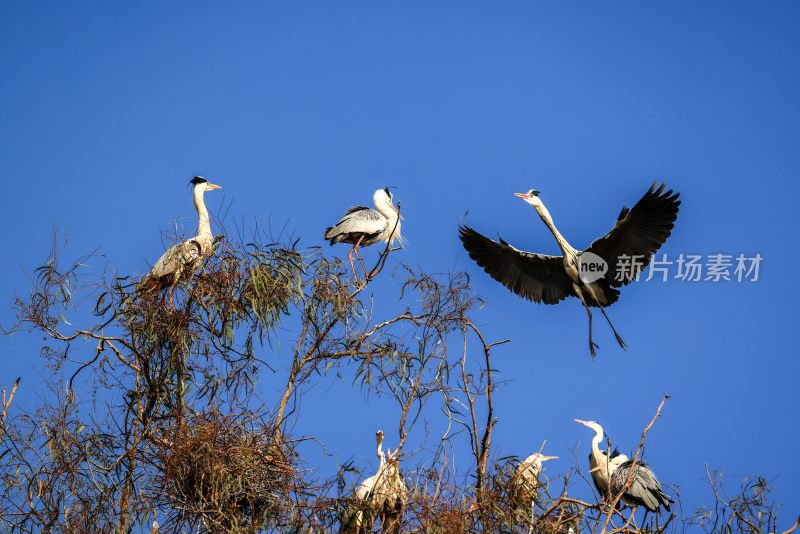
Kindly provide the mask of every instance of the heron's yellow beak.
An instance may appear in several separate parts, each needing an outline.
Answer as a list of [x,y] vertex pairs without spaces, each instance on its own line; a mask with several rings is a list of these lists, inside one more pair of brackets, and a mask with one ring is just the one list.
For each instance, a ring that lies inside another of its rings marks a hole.
[[206,185],[206,187],[208,191],[213,190],[220,189],[223,187],[209,182]]
[[587,421],[582,420],[578,419],[574,419],[575,422],[585,425],[587,424]]
[[557,459],[559,458],[556,456],[543,456],[539,459],[541,459],[541,461],[545,461]]
[[514,193],[515,196],[519,197],[524,199],[529,198],[530,195],[526,194],[528,193]]

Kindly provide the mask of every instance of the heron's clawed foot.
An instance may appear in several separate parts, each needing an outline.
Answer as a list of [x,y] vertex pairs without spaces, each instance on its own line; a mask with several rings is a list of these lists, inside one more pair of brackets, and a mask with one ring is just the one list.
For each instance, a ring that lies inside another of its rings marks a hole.
[[623,350],[627,350],[627,346],[626,344],[619,334],[614,330],[613,332],[618,343]]
[[590,353],[593,359],[597,358],[596,357],[596,349],[599,349],[599,345],[592,340],[590,339],[589,343]]
[[627,350],[627,346],[619,334],[616,330],[613,324],[607,314],[604,308],[600,307],[600,309],[608,323],[618,343],[623,350]]

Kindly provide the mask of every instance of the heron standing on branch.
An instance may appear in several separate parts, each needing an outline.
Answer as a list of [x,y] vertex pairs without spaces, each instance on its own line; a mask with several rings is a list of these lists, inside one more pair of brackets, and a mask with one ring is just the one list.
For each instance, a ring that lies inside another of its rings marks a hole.
[[401,234],[401,216],[398,208],[394,206],[392,195],[388,188],[376,190],[373,196],[375,209],[364,206],[352,206],[341,219],[333,226],[327,228],[324,237],[332,245],[343,242],[353,244],[348,256],[354,276],[356,276],[353,254],[355,254],[366,274],[366,269],[358,252],[359,246],[367,246],[380,242],[392,245],[397,240],[401,245],[405,242]]
[[377,430],[376,435],[377,455],[379,462],[376,474],[365,479],[356,486],[353,497],[353,502],[348,504],[340,521],[340,534],[365,534],[371,532],[375,519],[379,516],[381,520],[381,528],[383,532],[399,532],[400,522],[407,495],[407,489],[399,471],[398,451],[392,452],[389,448],[385,456],[382,447],[384,435],[382,430]]
[[194,204],[198,214],[198,227],[196,236],[171,246],[158,260],[137,286],[137,291],[141,293],[146,292],[159,291],[171,286],[170,301],[172,303],[174,288],[179,281],[190,277],[201,264],[204,259],[211,255],[213,249],[214,237],[211,231],[210,218],[204,200],[204,192],[221,189],[221,186],[209,182],[201,176],[195,176],[190,182],[193,186],[193,194]]
[[610,481],[612,471],[623,462],[628,460],[627,456],[619,452],[616,448],[610,452],[602,450],[600,446],[604,438],[604,431],[601,425],[594,421],[587,421],[575,419],[575,421],[592,429],[595,433],[591,443],[591,451],[589,457],[590,473],[597,489],[602,498],[609,501],[611,496],[610,489]]
[[[669,513],[671,505],[674,501],[663,492],[660,483],[652,469],[644,461],[628,459],[620,464],[611,474],[611,493],[616,494],[622,493],[622,500],[632,506],[643,506],[650,512],[657,512],[661,506]],[[625,488],[627,482],[632,469],[634,473],[630,487]]]
[[589,320],[589,350],[594,359],[598,346],[592,339],[592,307],[598,307],[608,322],[620,346],[624,349],[626,345],[612,324],[604,308],[613,304],[620,297],[618,288],[638,278],[639,273],[649,264],[652,256],[663,244],[670,235],[676,220],[680,203],[678,194],[655,183],[631,210],[624,206],[614,226],[609,233],[593,242],[587,249],[580,251],[571,246],[557,229],[549,212],[540,199],[538,191],[532,189],[526,193],[514,193],[534,208],[554,236],[563,256],[555,256],[521,251],[501,239],[496,242],[466,226],[460,226],[459,231],[462,242],[470,257],[493,278],[518,295],[538,303],[555,304],[569,296],[576,296],[585,307]]
[[[609,503],[615,495],[622,493],[622,500],[626,503],[633,506],[643,506],[650,512],[657,512],[662,505],[668,511],[673,500],[664,493],[655,474],[649,466],[642,461],[629,459],[626,455],[620,453],[615,449],[610,454],[598,448],[604,437],[603,428],[595,421],[574,420],[594,430],[595,434],[592,440],[590,458],[590,473],[597,488],[603,498]],[[634,471],[632,481],[629,487],[625,487],[632,469]]]
[[557,459],[557,456],[546,456],[538,452],[530,455],[520,462],[516,468],[511,480],[510,495],[512,505],[515,510],[521,511],[524,515],[526,522],[531,521],[533,517],[533,507],[538,495],[538,489],[540,485],[539,477],[542,470],[542,462]]

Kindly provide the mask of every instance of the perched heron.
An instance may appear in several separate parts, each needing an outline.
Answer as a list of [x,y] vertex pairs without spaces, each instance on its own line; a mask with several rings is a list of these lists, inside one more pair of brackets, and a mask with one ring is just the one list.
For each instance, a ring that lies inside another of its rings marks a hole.
[[600,494],[604,499],[609,500],[611,496],[610,489],[610,481],[612,471],[623,462],[628,460],[628,457],[620,453],[616,448],[610,453],[599,448],[604,438],[604,431],[601,425],[593,421],[587,421],[575,419],[575,421],[592,429],[595,433],[591,443],[591,451],[589,457],[590,473],[597,489]]
[[[644,506],[649,512],[657,512],[661,505],[669,512],[670,503],[675,502],[663,492],[659,481],[650,467],[640,460],[635,462],[615,449],[609,454],[599,448],[604,436],[603,428],[597,422],[575,419],[575,421],[592,429],[595,433],[591,443],[590,464],[590,473],[597,488],[601,495],[606,501],[610,501],[616,495],[622,492],[622,499],[625,503],[635,506]],[[632,468],[634,470],[633,479],[629,488],[624,489]]]
[[[611,474],[611,493],[616,494],[622,492],[622,500],[631,506],[643,506],[650,512],[657,512],[662,505],[666,511],[670,512],[670,504],[673,500],[663,492],[661,485],[652,469],[644,461],[636,461],[634,466],[634,460],[626,460],[618,465]],[[632,469],[634,470],[633,479],[630,487],[624,490]]]
[[371,531],[376,518],[380,517],[383,532],[398,532],[403,509],[406,501],[407,489],[399,471],[398,451],[392,452],[389,448],[385,455],[382,449],[384,435],[383,431],[378,430],[376,434],[377,456],[379,461],[376,473],[362,481],[355,488],[353,497],[355,502],[348,505],[340,521],[340,533],[357,534],[365,534]]
[[532,518],[532,508],[538,496],[538,489],[540,485],[539,476],[542,470],[542,463],[546,461],[557,459],[557,456],[546,456],[538,452],[530,455],[520,462],[516,468],[511,481],[510,494],[512,507],[520,512],[525,514],[525,520],[528,521]]
[[379,461],[376,474],[369,477],[360,482],[355,488],[353,496],[356,502],[353,504],[349,504],[340,521],[340,533],[358,534],[370,532],[376,516],[372,512],[369,499],[378,478],[382,472],[386,463],[386,459],[382,449],[384,434],[382,430],[376,431],[376,453]]
[[358,252],[359,246],[367,246],[380,242],[392,244],[396,241],[404,243],[401,233],[401,222],[402,218],[397,207],[393,203],[393,197],[388,188],[376,190],[373,196],[375,209],[364,206],[352,206],[341,219],[333,226],[327,228],[324,237],[332,245],[343,242],[353,245],[348,256],[354,275],[355,271],[353,256],[354,253],[364,268],[363,262]]
[[378,510],[382,532],[392,534],[399,534],[403,513],[407,499],[408,490],[399,469],[399,450],[387,449],[387,458],[380,475],[376,481],[372,494],[372,504]]
[[521,251],[501,239],[496,242],[466,226],[459,226],[460,237],[470,257],[493,278],[518,295],[538,303],[555,304],[569,296],[576,296],[585,307],[589,320],[589,347],[591,355],[595,358],[597,345],[592,338],[592,307],[598,307],[608,322],[620,347],[627,348],[604,310],[619,299],[619,288],[635,279],[670,235],[679,210],[679,194],[655,183],[631,210],[624,206],[614,226],[609,233],[593,242],[587,249],[580,251],[571,246],[557,229],[550,214],[539,197],[539,191],[532,189],[525,193],[514,193],[535,208],[545,225],[549,228],[562,252],[562,257]]
[[214,237],[211,231],[209,214],[204,201],[204,193],[222,188],[209,182],[201,176],[195,176],[190,182],[193,186],[193,194],[194,204],[198,214],[198,227],[196,236],[171,246],[158,260],[137,286],[139,292],[157,291],[170,287],[174,288],[178,281],[190,277],[201,264],[213,252]]

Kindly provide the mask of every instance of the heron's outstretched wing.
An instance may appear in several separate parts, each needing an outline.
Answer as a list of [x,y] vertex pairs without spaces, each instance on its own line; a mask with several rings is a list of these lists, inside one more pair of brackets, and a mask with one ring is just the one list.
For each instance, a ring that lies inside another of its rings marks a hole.
[[339,236],[345,236],[349,234],[357,234],[372,235],[382,233],[386,227],[387,220],[381,213],[376,210],[363,206],[356,206],[349,209],[345,215],[333,226],[326,229],[325,239],[329,240],[333,240],[332,243],[337,242],[336,238]]
[[624,206],[615,225],[609,233],[593,242],[587,250],[603,258],[607,262],[609,269],[604,278],[611,286],[618,287],[627,284],[638,276],[639,272],[649,264],[652,256],[663,244],[670,235],[679,210],[679,194],[669,190],[665,191],[666,184],[657,185],[656,181],[631,210]]
[[551,256],[521,251],[501,240],[500,244],[465,226],[459,226],[459,234],[462,242],[470,257],[493,278],[518,295],[538,303],[555,304],[574,293],[572,282],[563,267],[563,258],[556,256]]

